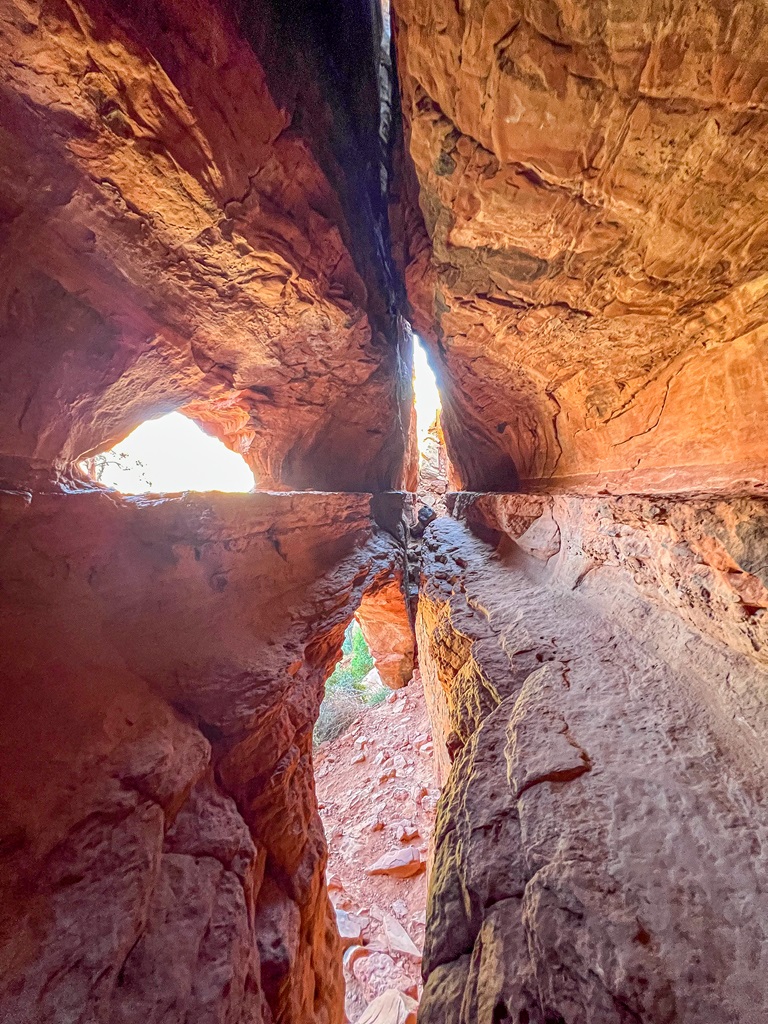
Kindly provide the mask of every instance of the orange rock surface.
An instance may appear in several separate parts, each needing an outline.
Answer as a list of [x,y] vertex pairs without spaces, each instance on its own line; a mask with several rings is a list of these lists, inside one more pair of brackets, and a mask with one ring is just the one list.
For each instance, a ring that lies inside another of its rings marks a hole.
[[414,628],[409,618],[403,591],[403,576],[401,572],[399,578],[390,580],[380,588],[368,591],[363,598],[356,616],[382,681],[394,690],[406,685],[412,677],[414,668]]
[[325,680],[338,656],[343,633],[363,592],[389,574],[401,554],[393,538],[374,523],[367,496],[285,494],[122,499],[94,490],[77,495],[4,496],[0,553],[2,632],[9,642],[0,667],[0,773],[3,779],[0,872],[0,1017],[15,1024],[38,1024],[43,1020],[227,1019],[234,1021],[337,1022],[342,1011],[341,952],[325,889],[326,845],[314,795],[311,736]]
[[765,49],[768,20],[762,3],[746,0],[724,7],[681,2],[616,8],[608,4],[504,0],[456,5],[439,0],[393,0],[408,155],[415,173],[403,175],[403,254],[416,329],[429,340],[443,392],[443,429],[460,485],[473,490],[508,490],[539,485],[625,491],[706,488],[746,490],[764,486],[767,465],[762,425],[768,412],[768,286],[764,206],[768,193]]
[[[284,30],[266,4],[259,12],[238,11],[211,0],[169,0],[130,7],[108,0],[79,0],[57,4],[5,0],[0,13],[0,229],[2,233],[0,311],[0,457],[30,460],[38,466],[67,463],[111,446],[147,417],[180,407],[246,457],[262,488],[318,487],[330,490],[377,490],[401,485],[409,427],[410,340],[396,311],[385,251],[373,252],[385,226],[378,165],[345,158],[348,149],[366,150],[365,117],[378,117],[378,96],[370,95],[375,69],[361,65],[339,95],[322,95],[322,44]],[[346,103],[359,107],[353,123],[347,117]]]
[[762,1019],[768,1012],[768,994],[762,982],[764,889],[766,715],[765,502],[489,494],[453,496],[456,519],[440,518],[426,532],[418,633],[420,661],[435,739],[435,755],[447,780],[438,809],[424,951],[425,986],[419,1012],[419,1024],[466,1024],[496,1014],[498,1020],[622,1023],[626,1021],[729,1024]]
[[[379,5],[332,0],[0,0],[0,800],[0,1021],[22,1024],[342,1024],[345,1000],[336,909],[342,910],[349,985],[386,1020],[412,1020],[422,936],[424,979],[419,1024],[757,1024],[768,1019],[766,752],[768,308],[768,12],[759,0],[649,0],[641,4],[547,0],[397,0]],[[248,460],[261,494],[122,497],[84,481],[76,462],[111,447],[145,419],[179,408]],[[323,756],[326,822],[342,828],[331,869],[314,786],[312,737],[325,684],[355,614],[390,687],[423,678],[425,696],[402,690],[382,712],[406,721],[411,700],[432,722],[412,754],[342,737],[345,764]],[[398,488],[418,491],[410,330],[425,337],[442,393],[445,449],[424,460],[424,489],[452,513],[435,520]],[[426,923],[391,903],[364,907],[353,866],[375,893],[430,887]],[[415,771],[434,756],[442,789],[431,864],[427,826],[439,796]]]

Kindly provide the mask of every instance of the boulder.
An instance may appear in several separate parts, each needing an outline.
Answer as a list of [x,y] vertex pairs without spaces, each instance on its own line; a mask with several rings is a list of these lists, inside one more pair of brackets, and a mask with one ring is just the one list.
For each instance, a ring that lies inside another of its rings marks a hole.
[[424,870],[425,866],[418,851],[411,848],[405,848],[385,853],[366,869],[368,875],[388,875],[393,877],[402,878],[410,877],[419,873]]
[[356,959],[352,968],[353,974],[361,989],[367,1001],[371,1001],[392,989],[404,991],[412,984],[412,978],[405,966],[396,962],[386,951],[373,951],[366,957]]
[[403,926],[391,915],[385,913],[382,920],[385,936],[390,952],[394,954],[400,954],[417,961],[421,961],[422,956],[420,951],[414,943]]
[[416,1016],[418,1005],[415,999],[397,990],[389,990],[371,1002],[361,1017],[358,1018],[357,1024],[416,1024]]
[[363,933],[368,926],[370,919],[350,913],[345,910],[337,908],[335,912],[337,927],[341,941],[342,948],[346,949],[352,946],[360,945]]

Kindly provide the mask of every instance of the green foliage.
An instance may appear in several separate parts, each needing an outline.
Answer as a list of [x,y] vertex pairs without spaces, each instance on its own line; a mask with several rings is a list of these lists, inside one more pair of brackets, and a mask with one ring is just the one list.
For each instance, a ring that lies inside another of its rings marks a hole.
[[342,657],[326,682],[325,693],[314,735],[315,742],[319,743],[340,736],[363,709],[381,703],[390,691],[383,685],[362,682],[374,666],[374,661],[358,623],[354,619],[346,631],[342,645]]
[[374,667],[374,662],[369,649],[359,625],[353,620],[352,626],[351,649],[351,656],[350,667],[352,676],[356,683],[361,681]]
[[351,690],[355,690],[363,696],[368,688],[362,685],[363,679],[374,666],[374,662],[358,623],[354,620],[346,630],[342,648],[343,657],[337,664],[326,684],[326,696],[332,691],[341,688]]
[[391,692],[387,686],[382,684],[374,687],[370,687],[367,691],[364,698],[366,705],[370,707],[375,706],[383,702]]

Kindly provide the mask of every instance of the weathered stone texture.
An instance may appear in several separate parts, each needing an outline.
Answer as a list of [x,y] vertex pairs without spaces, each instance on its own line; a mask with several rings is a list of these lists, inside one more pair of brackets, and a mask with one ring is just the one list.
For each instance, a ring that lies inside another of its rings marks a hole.
[[[0,486],[0,747],[0,1019],[16,1024],[341,1024],[341,949],[325,886],[326,848],[313,787],[312,726],[347,624],[356,612],[385,682],[401,687],[412,675],[416,563],[426,522],[393,487],[417,488],[407,306],[430,349],[441,389],[453,515],[427,529],[416,633],[443,792],[435,842],[419,1024],[757,1024],[768,1019],[767,620],[768,219],[768,13],[760,0],[648,0],[643,4],[549,0],[392,0],[400,90],[393,90],[379,4],[252,0],[0,0]],[[324,488],[314,493],[124,499],[76,480],[74,462],[119,440],[144,419],[178,407],[245,456],[263,489]],[[437,444],[425,462],[423,495],[443,500],[443,459]],[[426,866],[408,852],[393,868],[405,875]],[[388,1012],[412,1017],[413,1007],[392,996]]]
[[523,480],[619,491],[760,487],[767,477],[761,426],[768,406],[765,372],[768,312],[765,207],[768,191],[768,122],[765,57],[768,21],[763,3],[751,0],[730,4],[681,2],[633,5],[506,0],[466,2],[394,0],[395,24],[408,151],[416,177],[402,171],[401,260],[406,264],[415,328],[430,342],[444,397],[443,421],[449,453],[463,488],[512,491]]
[[123,499],[93,490],[77,495],[3,494],[0,619],[6,639],[0,682],[0,770],[3,780],[0,851],[0,1017],[11,1024],[210,1021],[338,1024],[342,1011],[341,952],[325,889],[326,845],[314,795],[311,736],[326,677],[339,653],[343,632],[366,588],[377,587],[403,561],[400,547],[370,516],[370,496],[302,494]]
[[748,549],[765,504],[525,497],[521,495],[460,495],[454,510],[466,520],[440,519],[427,532],[418,636],[422,671],[445,738],[449,733],[456,756],[438,810],[424,965],[426,985],[419,1024],[490,1024],[500,1021],[624,1024],[629,1021],[729,1024],[756,1021],[767,1014],[763,930],[768,822],[764,813],[767,676],[763,668],[766,634],[763,609],[738,595],[755,592],[761,570]]
[[378,117],[376,68],[361,60],[354,71],[360,116],[350,121],[341,96],[328,94],[307,42],[295,32],[285,35],[272,5],[224,5],[211,0],[124,4],[113,0],[64,0],[58,3],[3,1],[0,17],[0,369],[5,384],[0,400],[0,454],[44,465],[67,463],[119,440],[146,418],[180,406],[248,460],[262,488],[386,489],[401,484],[409,427],[409,349],[404,325],[395,311],[375,209],[380,178],[378,164],[368,160],[364,182],[342,151],[352,150],[366,101]]
[[445,495],[448,489],[449,467],[446,455],[445,444],[439,412],[422,443],[419,462],[418,497],[419,502],[426,505],[440,515],[445,513]]
[[382,586],[365,594],[355,616],[360,626],[382,681],[392,689],[398,689],[406,685],[412,677],[414,668],[414,628],[410,618],[406,602],[404,573],[405,563],[403,558],[403,570]]

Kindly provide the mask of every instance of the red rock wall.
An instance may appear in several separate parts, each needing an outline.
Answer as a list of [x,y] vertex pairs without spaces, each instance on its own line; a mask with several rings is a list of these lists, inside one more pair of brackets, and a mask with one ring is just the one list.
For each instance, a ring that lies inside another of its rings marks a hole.
[[[153,1021],[336,1024],[341,1014],[339,950],[323,882],[326,852],[312,781],[311,732],[325,681],[355,608],[391,685],[411,670],[401,497],[328,494],[123,500],[103,492],[32,494],[25,485],[62,483],[79,457],[108,447],[148,416],[180,407],[246,457],[263,487],[365,491],[417,484],[402,274],[416,327],[433,349],[452,473],[463,488],[534,494],[463,495],[426,536],[418,647],[445,788],[438,819],[420,1024],[743,1024],[768,1017],[764,932],[766,507],[766,167],[765,9],[755,0],[625,6],[394,0],[400,93],[390,93],[376,5],[184,0],[0,0],[0,478],[12,483],[1,495],[0,626],[9,643],[0,671],[0,1017],[16,1024]],[[403,112],[403,138],[386,126]]]
[[768,470],[761,428],[768,402],[765,376],[768,310],[763,208],[768,182],[768,128],[763,53],[767,28],[765,7],[754,0],[723,7],[713,2],[634,5],[504,0],[451,4],[438,0],[393,0],[407,152],[414,169],[402,173],[401,249],[416,328],[430,343],[444,398],[443,422],[450,459],[466,489],[503,491],[546,480],[559,486],[627,491],[760,487]]
[[75,495],[4,493],[0,563],[2,632],[6,639],[0,679],[0,774],[3,778],[0,848],[0,1018],[15,1024],[196,1020],[338,1024],[343,1009],[340,950],[324,883],[326,848],[314,793],[311,735],[326,677],[339,652],[343,633],[365,589],[379,586],[403,561],[399,544],[371,518],[370,497],[343,495],[259,495],[126,499],[95,491]]
[[440,520],[427,531],[417,629],[419,656],[445,788],[438,813],[419,1024],[584,1024],[753,1021],[768,1016],[762,935],[766,774],[766,453],[761,426],[768,410],[764,225],[768,136],[764,63],[766,12],[758,2],[634,5],[392,0],[405,133],[398,178],[397,256],[406,277],[415,328],[429,344],[443,399],[442,424],[456,488],[496,493],[456,497],[456,521]]
[[[377,8],[361,8],[340,22],[332,4],[288,12],[278,3],[76,0],[7,3],[0,6],[0,425],[2,632],[10,641],[0,671],[0,774],[3,779],[0,851],[0,1018],[16,1024],[151,1021],[336,1024],[342,1013],[340,948],[325,889],[326,846],[314,796],[311,739],[325,680],[338,656],[344,629],[369,590],[388,620],[367,616],[388,643],[397,623],[397,651],[378,652],[398,686],[411,674],[414,646],[403,594],[402,498],[333,494],[131,499],[92,490],[72,495],[74,462],[119,440],[144,419],[179,407],[247,458],[261,487],[377,491],[415,480],[408,330],[387,244],[387,139],[380,136],[380,26]],[[352,47],[356,62],[338,61]]]
[[450,468],[447,461],[444,439],[438,411],[435,419],[422,443],[419,464],[418,497],[419,502],[431,508],[439,515],[445,514],[445,496],[449,486]]
[[419,1024],[507,1021],[550,1022],[744,1022],[761,1019],[768,1011],[762,932],[766,836],[766,605],[764,550],[764,501],[458,495],[453,519],[439,519],[426,534],[419,622],[419,653],[434,722],[456,755],[438,810],[424,965],[426,982]]
[[[0,6],[0,234],[0,457],[46,466],[65,464],[112,445],[148,417],[180,406],[247,458],[261,487],[374,490],[400,486],[409,438],[409,349],[404,323],[398,318],[380,214],[382,152],[366,162],[367,178],[359,180],[354,131],[372,112],[378,117],[377,68],[360,60],[346,90],[320,79],[297,15],[293,31],[283,35],[275,4],[227,5],[211,0],[126,4],[101,0],[26,3],[5,0]],[[348,93],[355,95],[359,114],[351,123],[343,102]],[[6,466],[4,476],[16,479],[22,470]]]
[[369,591],[363,598],[355,616],[360,626],[382,681],[392,689],[403,688],[412,678],[414,667],[414,628],[409,616],[404,589],[403,573],[399,579],[394,579],[377,589]]

